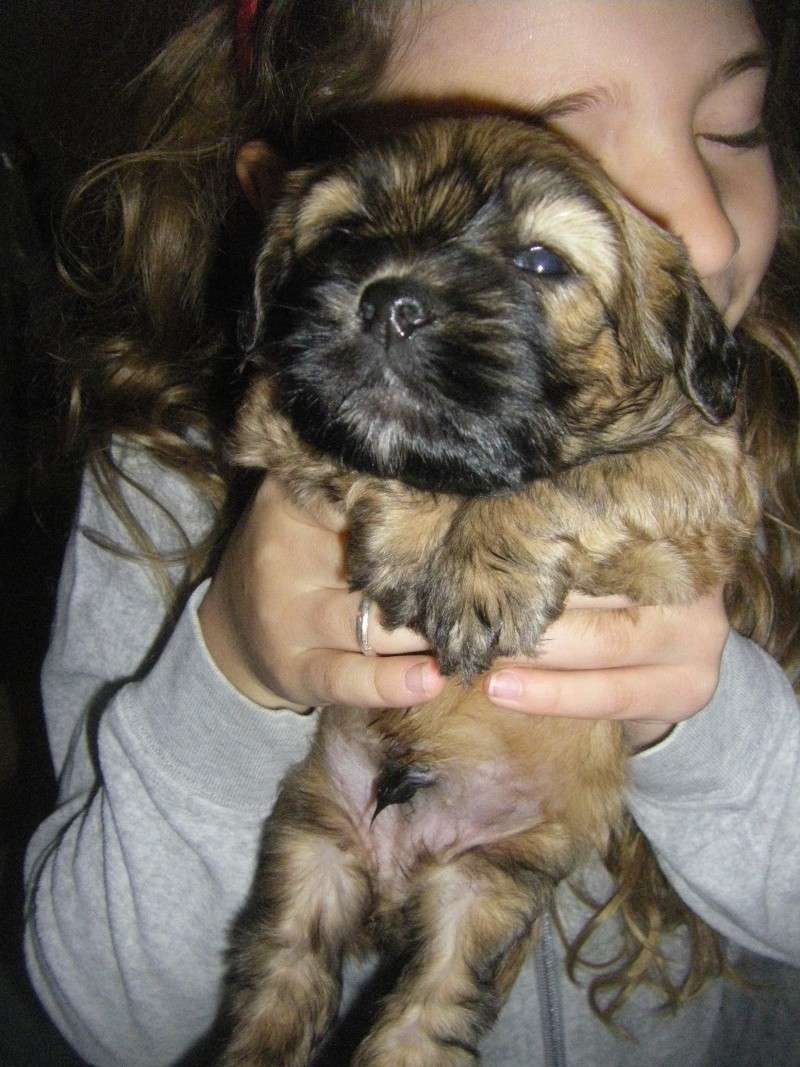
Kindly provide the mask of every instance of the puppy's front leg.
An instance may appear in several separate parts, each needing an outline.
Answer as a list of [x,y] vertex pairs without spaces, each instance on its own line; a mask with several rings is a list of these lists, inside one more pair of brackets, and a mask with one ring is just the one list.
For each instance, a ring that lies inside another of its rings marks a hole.
[[458,674],[466,683],[489,667],[495,656],[533,654],[543,630],[561,613],[571,580],[572,543],[559,526],[559,512],[548,497],[543,503],[526,493],[469,499],[419,493],[394,483],[371,483],[359,493],[349,513],[351,529],[347,568],[354,587],[361,588],[380,605],[387,627],[411,626],[429,639],[444,674]]
[[430,565],[429,579],[424,588],[425,631],[431,637],[443,674],[459,674],[465,682],[488,669],[496,656],[516,657],[535,654],[544,629],[561,614],[571,582],[573,548],[558,526],[558,511],[540,508],[529,493],[478,498],[464,502],[454,515],[447,535]]
[[414,946],[401,974],[397,987],[384,1001],[375,1024],[356,1052],[352,1067],[465,1067],[479,1062],[478,1043],[494,1023],[529,949],[532,926],[548,899],[552,883],[546,876],[510,863],[504,866],[474,850],[447,864],[431,863],[423,873],[402,915],[406,943]]
[[348,536],[347,571],[351,587],[365,591],[381,607],[384,624],[390,629],[406,626],[414,627],[428,637],[432,637],[425,624],[425,605],[431,577],[431,567],[448,535],[454,516],[462,505],[460,498],[440,494],[422,493],[395,482],[363,478],[352,487],[347,503]]

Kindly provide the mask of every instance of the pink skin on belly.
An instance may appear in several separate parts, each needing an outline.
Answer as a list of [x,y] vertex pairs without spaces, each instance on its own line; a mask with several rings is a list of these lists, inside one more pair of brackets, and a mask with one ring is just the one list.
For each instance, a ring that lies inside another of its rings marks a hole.
[[324,750],[327,767],[336,788],[338,802],[357,831],[383,891],[401,890],[406,878],[412,874],[420,859],[434,857],[445,863],[466,850],[522,831],[540,822],[540,799],[544,792],[542,781],[523,780],[510,760],[497,760],[472,763],[467,767],[452,761],[437,770],[435,785],[419,789],[409,802],[387,806],[375,816],[376,783],[384,758],[378,740],[364,728],[364,722],[351,719],[325,732]]

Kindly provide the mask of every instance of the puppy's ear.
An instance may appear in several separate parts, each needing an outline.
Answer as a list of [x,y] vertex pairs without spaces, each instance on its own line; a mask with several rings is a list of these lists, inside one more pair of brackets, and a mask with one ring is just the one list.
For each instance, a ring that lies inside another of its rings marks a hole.
[[263,339],[267,309],[270,302],[271,295],[283,273],[282,268],[283,257],[276,255],[272,246],[276,243],[270,239],[258,255],[250,288],[246,294],[236,319],[236,344],[241,355],[240,370],[259,363],[259,347]]
[[741,349],[697,280],[693,278],[673,298],[666,326],[680,383],[687,396],[710,422],[719,424],[734,413],[743,365],[743,355]]
[[236,325],[236,335],[237,347],[242,355],[241,370],[251,364],[260,364],[259,349],[264,337],[266,322],[273,294],[285,277],[291,262],[291,243],[285,239],[279,222],[274,218],[267,228],[265,243],[256,260],[251,287],[237,316]]
[[252,361],[254,350],[257,348],[263,322],[256,309],[254,293],[251,291],[247,296],[245,305],[238,313],[236,323],[236,339],[238,349],[242,356],[241,367],[245,366]]
[[263,227],[264,239],[256,259],[252,286],[237,317],[236,332],[237,345],[243,356],[242,366],[252,361],[263,332],[265,305],[281,271],[282,259],[278,241],[274,239],[276,208],[283,194],[287,170],[286,160],[263,140],[246,142],[238,151],[235,162],[235,172],[245,198]]
[[733,415],[743,366],[743,354],[689,263],[685,247],[681,241],[656,225],[628,202],[622,203],[628,245],[634,266],[632,284],[628,291],[628,308],[633,310],[633,319],[660,361],[666,360],[674,368],[683,392],[710,422],[719,423]]

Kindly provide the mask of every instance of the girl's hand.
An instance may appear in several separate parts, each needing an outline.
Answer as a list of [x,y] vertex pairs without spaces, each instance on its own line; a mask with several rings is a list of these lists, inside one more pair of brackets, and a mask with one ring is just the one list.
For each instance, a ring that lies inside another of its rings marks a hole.
[[576,594],[570,596],[565,613],[547,630],[539,655],[532,661],[499,664],[487,677],[484,685],[491,700],[498,706],[540,715],[623,720],[628,741],[636,752],[663,738],[676,723],[692,716],[708,704],[717,686],[722,652],[729,630],[721,588],[689,605],[662,607],[633,607],[622,597],[593,598]]
[[426,641],[408,629],[386,632],[379,624],[375,607],[371,613],[369,641],[377,656],[361,655],[354,630],[361,595],[348,592],[344,572],[344,537],[342,521],[333,512],[318,517],[302,512],[292,504],[277,482],[266,478],[233,534],[198,612],[207,648],[221,671],[240,692],[263,707],[289,707],[299,711],[315,705],[344,704],[375,708],[413,705],[434,697],[444,686],[431,657],[424,654]]
[[[305,707],[339,703],[373,708],[414,705],[433,698],[445,685],[431,657],[425,654],[425,640],[411,630],[385,631],[372,612],[369,641],[378,656],[364,657],[358,649],[354,625],[361,595],[348,592],[344,574],[344,531],[338,515],[311,516],[293,506],[278,483],[266,478],[233,535],[198,613],[206,643],[221,672],[246,696],[265,707]],[[500,664],[485,679],[487,693],[496,705],[534,714],[623,720],[633,748],[643,748],[664,736],[674,724],[704,708],[717,686],[720,659],[729,629],[720,590],[690,605],[677,607],[632,607],[621,597],[592,598],[573,594],[562,617],[548,629],[536,660]]]

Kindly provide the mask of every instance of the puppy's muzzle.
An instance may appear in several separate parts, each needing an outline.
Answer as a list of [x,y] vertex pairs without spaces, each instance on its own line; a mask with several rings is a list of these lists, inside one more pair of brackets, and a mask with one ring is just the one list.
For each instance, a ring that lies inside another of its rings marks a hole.
[[432,300],[425,287],[408,278],[390,277],[373,282],[366,287],[361,297],[359,311],[364,330],[378,340],[382,341],[387,348],[398,342],[405,342],[415,333],[433,321]]

